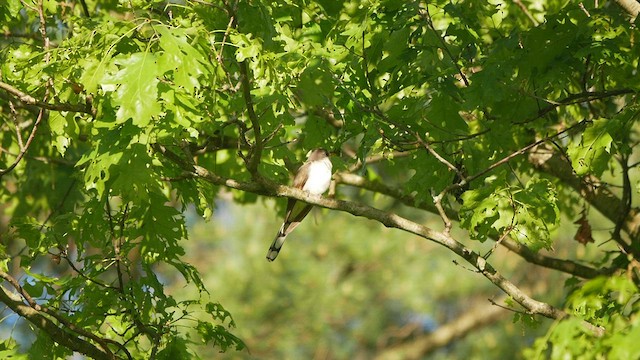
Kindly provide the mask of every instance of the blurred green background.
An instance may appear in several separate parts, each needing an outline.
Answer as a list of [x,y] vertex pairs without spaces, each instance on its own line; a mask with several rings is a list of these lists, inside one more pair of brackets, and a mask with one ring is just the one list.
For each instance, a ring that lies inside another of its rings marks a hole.
[[[459,263],[450,251],[417,237],[389,229],[371,221],[344,213],[315,209],[289,237],[278,259],[270,264],[265,258],[267,248],[281,223],[282,213],[274,203],[281,200],[265,199],[253,205],[240,206],[229,199],[217,199],[215,213],[209,221],[203,221],[194,213],[189,214],[190,240],[186,243],[187,259],[202,273],[211,301],[220,302],[233,316],[238,328],[233,330],[247,345],[247,350],[220,354],[213,348],[201,347],[197,350],[202,358],[249,359],[366,359],[393,354],[395,347],[406,346],[437,331],[463,314],[480,317],[496,310],[489,300],[507,307],[500,291],[483,277]],[[427,357],[435,359],[454,359],[519,358],[521,350],[528,346],[552,324],[551,320],[539,319],[533,324],[519,321],[516,313],[501,309],[486,325],[461,333],[462,337],[434,350]],[[561,285],[548,288],[547,284],[561,284],[564,280],[544,268],[535,267],[499,247],[491,256],[491,260],[498,269],[533,296],[557,305],[564,291]],[[378,199],[364,199],[430,226],[441,227],[436,218],[426,218],[379,197]],[[578,226],[567,223],[559,232],[555,255],[566,254],[568,248],[581,252],[571,238]],[[169,279],[169,291],[177,297],[193,295],[178,273]],[[466,244],[484,254],[492,248],[493,242],[483,244],[468,240]],[[464,234],[455,234],[464,240]]]

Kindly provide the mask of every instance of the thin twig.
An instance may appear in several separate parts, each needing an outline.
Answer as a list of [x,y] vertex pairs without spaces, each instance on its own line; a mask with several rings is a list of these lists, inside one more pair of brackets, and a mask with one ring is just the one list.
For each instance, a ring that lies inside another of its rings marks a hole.
[[23,149],[21,149],[13,163],[5,169],[0,169],[0,178],[6,174],[10,172],[15,168],[25,155],[35,137],[38,128],[42,121],[45,116],[45,110],[40,108],[36,121],[33,126],[25,144],[24,145]]
[[2,89],[16,98],[21,102],[27,105],[32,105],[44,109],[55,111],[65,111],[89,114],[93,114],[90,106],[65,103],[50,103],[45,100],[41,101],[26,93],[25,93],[9,84],[2,81],[0,81],[0,89]]
[[512,209],[513,213],[510,225],[506,227],[501,235],[492,247],[482,258],[488,259],[497,248],[506,238],[511,232],[514,228],[517,210],[516,207],[515,202],[511,194],[511,201]]
[[518,313],[526,315],[530,315],[532,314],[528,311],[524,311],[508,307],[504,305],[499,304],[492,299],[490,298],[487,300],[493,305],[502,308],[511,312]]
[[523,4],[521,0],[513,0],[513,1],[523,12],[532,23],[534,26],[538,26],[539,25],[537,21],[530,12],[527,7]]
[[597,92],[586,91],[581,93],[570,95],[563,99],[558,101],[554,101],[530,95],[531,96],[542,100],[550,104],[550,105],[544,108],[540,109],[534,117],[520,121],[514,121],[513,124],[518,125],[525,124],[539,119],[550,112],[561,106],[571,105],[603,99],[616,96],[632,94],[637,93],[637,90],[629,89],[615,89],[617,90],[612,90]]
[[245,61],[239,63],[242,86],[242,91],[246,106],[248,116],[251,123],[254,137],[254,143],[250,153],[248,168],[249,172],[255,177],[258,178],[258,168],[261,158],[263,142],[260,122],[255,112],[253,100],[251,93],[251,86],[249,76],[249,71],[246,59]]
[[453,171],[458,175],[460,179],[464,179],[465,177],[461,170],[456,167],[443,157],[430,146],[429,142],[425,141],[416,131],[415,136],[419,143],[433,156],[440,162],[452,171]]
[[92,17],[90,15],[90,13],[88,7],[86,3],[86,0],[80,0],[81,5],[83,10],[84,15],[88,18]]
[[420,16],[425,20],[428,26],[434,33],[441,43],[442,44],[442,48],[450,59],[455,67],[466,87],[470,86],[469,85],[469,81],[449,49],[447,44],[445,40],[435,28],[430,14],[428,9],[428,5],[423,9],[422,7],[419,11]]
[[496,168],[504,164],[514,158],[525,153],[529,150],[541,144],[549,141],[578,127],[582,126],[587,122],[583,120],[558,132],[554,134],[541,139],[530,144],[508,155],[501,159],[474,175],[466,177],[464,180],[464,183],[469,183],[474,180],[482,176]]
[[91,282],[97,285],[105,288],[114,290],[118,290],[116,287],[109,285],[98,280],[88,276],[82,271],[78,268],[77,268],[73,262],[69,257],[69,256],[66,251],[64,252],[59,253],[61,254],[53,254],[59,256],[65,259],[65,260],[72,269],[80,276],[86,280]]
[[12,116],[12,120],[16,130],[16,136],[17,138],[20,151],[23,151],[25,148],[21,133],[21,128],[18,122],[18,116],[17,111],[15,108],[13,101],[9,101],[9,105]]
[[47,217],[43,222],[40,227],[39,231],[42,231],[47,222],[48,222],[55,213],[61,210],[65,203],[73,188],[74,187],[77,180],[73,179],[59,203],[57,207],[51,211],[49,213]]
[[[419,143],[433,156],[440,162],[456,173],[461,180],[460,186],[463,186],[465,176],[460,170],[439,154],[430,146],[428,142],[423,139],[422,138],[419,133],[415,132],[415,136]],[[444,191],[433,197],[434,204],[444,224],[444,233],[449,235],[452,227],[452,223],[450,219],[446,213],[442,204],[446,192]]]
[[615,228],[612,234],[612,238],[622,247],[625,253],[635,255],[636,257],[640,255],[639,252],[625,242],[621,237],[621,231],[627,217],[631,211],[632,205],[632,191],[629,173],[628,156],[623,154],[619,160],[622,169],[623,185],[621,202],[623,207],[621,210],[620,214],[617,214],[618,218],[615,224]]

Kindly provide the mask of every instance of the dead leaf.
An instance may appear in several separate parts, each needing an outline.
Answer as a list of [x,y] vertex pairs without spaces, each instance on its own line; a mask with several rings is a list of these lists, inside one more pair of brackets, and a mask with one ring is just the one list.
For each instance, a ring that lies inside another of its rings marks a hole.
[[594,242],[594,239],[592,237],[592,232],[591,227],[585,215],[583,215],[580,219],[573,223],[580,225],[574,237],[574,239],[584,245],[586,245],[591,242]]

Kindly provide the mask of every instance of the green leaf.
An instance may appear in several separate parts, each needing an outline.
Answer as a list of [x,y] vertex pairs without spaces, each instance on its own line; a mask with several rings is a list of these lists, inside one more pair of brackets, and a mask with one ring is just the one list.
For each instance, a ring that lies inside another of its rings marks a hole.
[[305,129],[304,138],[304,147],[310,149],[320,147],[329,149],[332,147],[331,136],[334,132],[335,129],[328,124],[327,120],[314,115],[309,115],[306,120],[304,128]]
[[[470,190],[463,193],[461,197],[463,204],[460,210],[461,226],[469,231],[472,237],[482,242],[486,240],[494,230],[499,230],[505,228],[505,224],[510,222],[509,218],[508,203],[503,195],[505,188],[496,186],[494,181],[492,186],[485,186],[478,189]],[[494,229],[494,224],[502,218],[502,225]]]
[[26,360],[29,358],[27,354],[20,354],[19,347],[16,341],[12,339],[8,339],[0,342],[0,358],[4,359],[19,360]]
[[560,219],[560,212],[558,206],[558,200],[555,188],[551,182],[545,179],[533,177],[526,185],[523,191],[519,191],[514,194],[514,200],[517,208],[516,213],[515,225],[511,234],[514,239],[522,244],[526,245],[533,250],[537,250],[541,248],[551,248],[552,241],[551,236],[551,231],[559,225]]
[[143,127],[149,124],[153,117],[159,115],[161,111],[161,107],[157,97],[158,93],[158,78],[161,74],[156,55],[148,52],[141,52],[118,57],[113,62],[119,67],[119,71],[111,76],[106,78],[103,85],[103,89],[107,90],[112,88],[104,85],[114,85],[117,89],[113,97],[113,105],[119,107],[116,113],[116,123],[123,123],[129,119],[133,119],[133,124],[139,126]]
[[23,7],[20,0],[8,0],[0,4],[0,18],[4,18],[6,22],[18,16],[20,11]]
[[403,191],[407,194],[415,194],[416,201],[420,204],[428,204],[433,203],[432,194],[437,194],[453,182],[454,175],[453,171],[451,171],[443,164],[425,150],[416,152],[407,162],[399,158],[398,162],[415,172],[407,182],[403,185]]
[[548,180],[535,177],[528,182],[524,188],[501,186],[493,179],[490,184],[481,188],[467,191],[462,195],[463,205],[460,210],[461,225],[470,231],[470,235],[477,240],[484,241],[490,236],[497,237],[507,232],[518,242],[534,250],[551,247],[551,239],[550,232],[559,224],[560,216],[555,189]]
[[333,78],[321,66],[310,66],[305,69],[301,76],[298,86],[297,93],[300,97],[302,102],[311,107],[320,106],[330,103],[333,97],[335,88]]
[[113,165],[118,164],[123,155],[123,151],[107,152],[100,151],[100,146],[103,145],[99,142],[92,152],[83,155],[77,164],[79,166],[87,163],[84,173],[84,182],[87,190],[96,189],[99,197],[101,197],[105,190],[107,181],[109,181],[113,174],[109,170]]
[[241,62],[247,59],[252,59],[258,57],[262,50],[262,47],[259,41],[251,38],[251,34],[231,34],[230,37],[231,41],[237,46],[237,48],[235,56],[237,61]]
[[[200,78],[210,73],[210,69],[204,63],[207,58],[202,53],[189,43],[186,29],[169,29],[165,26],[158,25],[153,28],[160,34],[159,45],[165,51],[158,59],[158,63],[160,68],[159,72],[169,72],[177,86],[190,92],[195,88],[197,89],[201,87]],[[206,84],[210,86],[216,84]]]
[[611,337],[605,341],[611,350],[608,355],[610,359],[636,359],[640,358],[640,340],[640,325],[637,320],[635,326],[629,331],[613,333]]
[[110,168],[111,178],[111,187],[112,195],[118,194],[124,196],[125,199],[136,201],[146,201],[148,197],[148,189],[152,186],[154,178],[152,168],[149,164],[151,163],[151,159],[145,145],[139,144],[133,144],[118,158],[117,166]]
[[193,356],[188,350],[187,346],[187,342],[183,339],[176,336],[172,336],[166,345],[162,350],[157,353],[157,359],[162,360],[188,360],[193,358]]
[[611,158],[611,147],[613,139],[610,133],[610,123],[606,118],[593,121],[584,131],[579,142],[572,142],[569,146],[567,151],[572,163],[572,166],[578,175],[592,174],[599,178],[606,169]]
[[75,114],[69,112],[65,117],[59,112],[52,111],[49,116],[49,120],[48,124],[52,131],[53,143],[60,155],[64,156],[68,147],[69,147],[72,140],[78,136],[78,127],[75,118]]
[[435,125],[436,131],[443,131],[445,136],[459,137],[468,134],[468,127],[466,122],[462,118],[459,113],[461,109],[455,100],[448,96],[441,94],[431,99],[427,113],[429,123]]
[[17,235],[26,241],[27,245],[37,251],[44,252],[48,249],[45,239],[46,237],[42,230],[43,226],[36,218],[28,216],[29,217],[20,217],[12,219],[11,226],[15,228]]

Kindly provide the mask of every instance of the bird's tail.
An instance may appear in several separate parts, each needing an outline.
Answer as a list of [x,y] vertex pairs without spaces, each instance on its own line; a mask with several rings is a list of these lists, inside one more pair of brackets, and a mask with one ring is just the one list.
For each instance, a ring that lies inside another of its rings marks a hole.
[[273,241],[268,251],[266,258],[270,261],[274,261],[278,255],[283,245],[287,235],[285,234],[284,229],[284,228],[286,224],[283,224],[280,230]]

